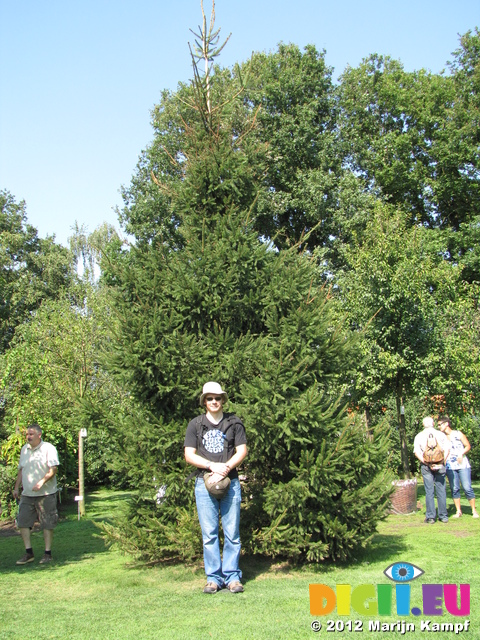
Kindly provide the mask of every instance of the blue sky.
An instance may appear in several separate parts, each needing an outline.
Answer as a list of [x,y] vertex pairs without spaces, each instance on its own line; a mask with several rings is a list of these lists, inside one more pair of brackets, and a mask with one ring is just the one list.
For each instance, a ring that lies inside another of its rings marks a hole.
[[[92,231],[104,220],[118,227],[114,206],[121,205],[120,186],[129,183],[140,153],[151,140],[150,113],[164,88],[174,90],[180,81],[188,81],[192,76],[188,42],[193,42],[192,32],[202,20],[199,0],[0,0],[0,75],[0,189],[8,189],[17,200],[26,200],[28,221],[38,229],[40,236],[53,235],[64,245],[76,220]],[[400,3],[373,0],[328,2],[321,0],[216,0],[216,23],[223,37],[233,33],[219,61],[224,66],[247,60],[253,51],[273,51],[279,42],[292,42],[302,47],[311,43],[326,51],[326,60],[337,78],[347,65],[356,66],[369,54],[378,53],[400,60],[408,71],[424,68],[438,74],[459,44],[458,36],[480,25],[480,0],[405,0]],[[212,0],[204,0],[205,10],[209,18]]]

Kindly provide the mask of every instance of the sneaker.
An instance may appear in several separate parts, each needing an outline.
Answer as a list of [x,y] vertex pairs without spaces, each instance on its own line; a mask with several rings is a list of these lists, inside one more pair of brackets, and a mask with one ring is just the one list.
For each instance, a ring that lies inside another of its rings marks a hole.
[[244,591],[244,588],[242,584],[238,581],[233,581],[227,585],[227,587],[231,593],[239,593]]
[[44,554],[44,556],[40,559],[39,564],[45,564],[49,563],[53,561],[51,554]]
[[425,518],[424,523],[430,524],[434,524],[435,523],[435,519],[433,518]]
[[206,586],[204,587],[203,592],[203,593],[212,594],[216,593],[219,589],[219,587],[217,583],[213,582],[208,582]]
[[479,516],[478,512],[474,512],[472,515],[473,518],[480,518],[480,514]]
[[16,565],[24,565],[26,564],[34,561],[34,554],[30,553],[25,553],[23,557],[18,560],[17,559]]
[[444,523],[448,523],[448,518],[440,518],[440,520],[439,518],[440,522]]
[[455,518],[459,518],[463,516],[461,515],[463,515],[461,511],[457,512],[451,517]]

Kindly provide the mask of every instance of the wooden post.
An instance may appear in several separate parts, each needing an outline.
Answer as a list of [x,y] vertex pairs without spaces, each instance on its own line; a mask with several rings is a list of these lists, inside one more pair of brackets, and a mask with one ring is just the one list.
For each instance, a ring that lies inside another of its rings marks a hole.
[[81,429],[79,433],[79,484],[78,507],[78,514],[79,518],[85,515],[85,501],[84,478],[84,439],[87,435],[86,429]]
[[397,387],[396,399],[397,411],[397,419],[400,439],[402,464],[404,472],[404,476],[406,479],[410,479],[409,461],[406,431],[403,399],[400,388]]

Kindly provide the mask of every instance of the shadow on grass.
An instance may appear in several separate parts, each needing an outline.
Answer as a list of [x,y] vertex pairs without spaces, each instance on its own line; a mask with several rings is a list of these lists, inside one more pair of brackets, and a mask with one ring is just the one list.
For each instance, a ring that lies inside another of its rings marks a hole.
[[[37,532],[32,534],[32,545],[36,554],[35,562],[22,566],[16,566],[15,562],[25,552],[20,535],[2,540],[3,552],[0,557],[0,573],[17,573],[45,571],[92,559],[108,551],[98,526],[99,522],[110,521],[127,501],[131,494],[127,492],[115,492],[102,490],[87,492],[86,509],[87,517],[77,520],[77,504],[71,495],[60,507],[61,518],[54,535],[53,548],[54,563],[50,565],[39,565],[38,561],[43,553],[43,533]],[[283,577],[293,571],[305,570],[312,573],[323,574],[334,572],[337,568],[350,566],[364,562],[389,561],[392,556],[401,556],[407,547],[400,529],[391,533],[376,533],[366,550],[358,550],[354,558],[344,562],[293,563],[285,558],[272,558],[255,555],[242,555],[241,564],[245,583],[252,581],[263,575],[270,577]],[[126,564],[126,568],[149,568],[146,564],[132,558]],[[203,575],[202,561],[190,564],[196,574]],[[185,564],[172,561],[164,564],[172,566]]]
[[49,570],[66,565],[82,561],[108,551],[103,540],[99,535],[98,527],[91,521],[83,520],[79,522],[71,521],[60,522],[55,531],[52,548],[53,562],[47,565],[40,565],[39,561],[43,555],[44,547],[43,533],[39,531],[31,534],[31,541],[35,556],[34,562],[18,567],[15,562],[24,554],[24,546],[20,536],[11,537],[2,541],[2,555],[0,559],[0,574],[13,572],[18,573]]
[[371,542],[368,547],[357,554],[357,560],[363,562],[390,561],[391,558],[400,555],[408,549],[408,545],[405,540],[405,536],[394,534],[375,534]]
[[274,559],[261,556],[243,556],[241,562],[242,569],[245,583],[252,581],[263,575],[270,577],[283,577],[292,572],[300,572],[304,571],[317,574],[329,574],[340,568],[348,568],[360,563],[390,562],[392,557],[397,557],[405,553],[408,547],[404,536],[400,534],[376,534],[366,549],[357,551],[354,558],[344,561],[334,562],[330,560],[318,563],[293,563],[286,559],[278,558]]
[[[420,509],[425,515],[425,488],[422,479],[419,479],[417,486],[417,498],[421,505]],[[457,512],[452,498],[450,485],[446,478],[447,508],[449,517],[451,517]],[[471,516],[472,510],[466,498],[462,487],[461,493],[462,511],[465,514]],[[480,493],[480,480],[473,480],[472,486],[477,497]],[[435,504],[437,504],[436,499],[435,495]]]
[[54,533],[52,548],[52,553],[54,560],[51,564],[40,565],[39,561],[43,555],[44,547],[43,532],[39,530],[37,524],[31,534],[31,541],[35,556],[34,562],[23,565],[16,565],[16,561],[24,554],[24,547],[19,531],[7,537],[2,537],[2,553],[0,557],[0,574],[11,573],[22,573],[36,571],[53,571],[57,568],[86,560],[109,551],[101,535],[101,531],[96,523],[108,519],[108,513],[105,517],[106,506],[113,507],[116,502],[125,501],[127,494],[109,494],[107,499],[101,493],[87,497],[86,507],[87,517],[78,519],[78,506],[71,495],[59,505],[59,521]]
[[302,562],[296,563],[286,558],[271,558],[262,556],[248,555],[242,556],[241,565],[245,581],[254,580],[261,575],[267,575],[271,577],[277,575],[281,577],[293,571],[304,571],[321,575],[332,573],[338,569],[351,567],[363,563],[370,564],[380,562],[390,563],[392,557],[402,556],[408,549],[408,532],[399,527],[395,532],[381,532],[374,534],[369,544],[364,549],[360,548],[347,560],[327,560],[315,563]]

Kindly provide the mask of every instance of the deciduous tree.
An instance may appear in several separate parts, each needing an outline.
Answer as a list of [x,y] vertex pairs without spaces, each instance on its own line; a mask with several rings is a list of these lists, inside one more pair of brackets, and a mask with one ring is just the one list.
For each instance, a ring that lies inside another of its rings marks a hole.
[[47,298],[56,298],[63,289],[69,285],[73,277],[73,267],[70,253],[67,249],[55,243],[51,236],[44,239],[38,237],[37,230],[27,222],[25,202],[16,203],[14,197],[6,191],[0,191],[0,353],[4,352],[13,336],[16,327],[28,318],[30,313],[36,309]]

